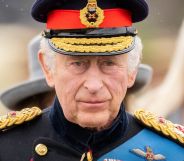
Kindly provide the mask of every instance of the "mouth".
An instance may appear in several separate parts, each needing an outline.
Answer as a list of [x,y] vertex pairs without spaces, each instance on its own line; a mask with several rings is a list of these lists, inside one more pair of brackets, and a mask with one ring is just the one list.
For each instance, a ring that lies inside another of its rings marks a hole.
[[78,104],[79,102],[79,107],[84,110],[96,112],[98,111],[105,110],[106,106],[107,108],[107,102],[109,101],[79,101]]

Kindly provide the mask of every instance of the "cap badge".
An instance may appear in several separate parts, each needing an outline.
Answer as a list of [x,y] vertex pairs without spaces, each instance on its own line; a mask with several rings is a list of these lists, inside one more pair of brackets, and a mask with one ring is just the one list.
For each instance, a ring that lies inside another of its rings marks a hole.
[[104,18],[104,11],[100,8],[97,6],[97,0],[88,0],[88,4],[87,2],[86,8],[85,6],[81,11],[80,9],[80,17],[81,23],[85,25],[88,28],[98,28],[101,23],[103,22]]

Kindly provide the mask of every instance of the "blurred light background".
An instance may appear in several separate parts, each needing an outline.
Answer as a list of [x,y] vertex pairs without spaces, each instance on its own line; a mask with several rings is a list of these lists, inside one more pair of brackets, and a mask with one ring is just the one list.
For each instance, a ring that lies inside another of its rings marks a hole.
[[[34,36],[41,32],[44,28],[44,24],[39,23],[34,21],[31,17],[30,12],[31,5],[33,4],[34,0],[0,0],[0,90],[3,90],[24,80],[28,79],[27,52],[27,45],[30,39]],[[144,46],[143,58],[143,62],[152,66],[154,70],[153,80],[151,84],[152,87],[157,85],[164,77],[167,71],[169,65],[172,59],[175,48],[176,39],[178,35],[178,32],[184,16],[184,0],[148,0],[150,8],[150,13],[148,18],[143,22],[134,25],[138,28],[139,34],[142,38]],[[4,108],[0,105],[2,110]]]

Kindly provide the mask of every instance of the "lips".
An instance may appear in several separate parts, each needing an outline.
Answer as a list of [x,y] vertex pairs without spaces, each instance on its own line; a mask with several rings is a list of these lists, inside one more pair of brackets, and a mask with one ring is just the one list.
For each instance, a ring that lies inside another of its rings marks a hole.
[[85,98],[83,97],[84,98],[80,97],[76,98],[76,101],[79,102],[93,103],[100,103],[105,102],[110,100],[109,96],[108,98],[106,97],[107,98],[103,97],[105,98],[101,97],[101,98],[90,96],[92,97],[89,96]]
[[78,101],[80,102],[92,104],[97,104],[106,102],[108,101]]
[[96,100],[90,101],[92,100],[88,101],[84,100],[86,101],[78,101],[79,108],[84,110],[96,112],[102,110],[103,110],[108,106],[106,106],[108,101],[106,100]]
[[97,104],[104,103],[110,100],[106,99],[85,99],[87,100],[80,99],[82,100],[77,100],[77,102],[85,103],[90,104]]

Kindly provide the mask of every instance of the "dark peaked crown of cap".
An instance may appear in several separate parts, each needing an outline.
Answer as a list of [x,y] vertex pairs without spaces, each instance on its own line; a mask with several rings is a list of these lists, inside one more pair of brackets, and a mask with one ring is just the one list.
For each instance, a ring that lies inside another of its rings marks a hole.
[[[33,18],[36,20],[40,22],[46,22],[47,20],[47,15],[48,15],[50,11],[59,9],[68,10],[79,10],[86,6],[87,0],[36,0],[32,7],[31,13]],[[138,22],[144,20],[148,15],[149,10],[147,2],[144,0],[98,0],[98,6],[103,9],[110,9],[117,8],[121,8],[129,10],[132,14],[132,22]]]

